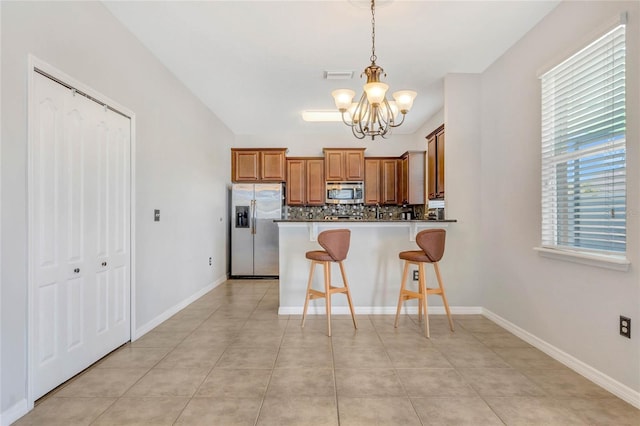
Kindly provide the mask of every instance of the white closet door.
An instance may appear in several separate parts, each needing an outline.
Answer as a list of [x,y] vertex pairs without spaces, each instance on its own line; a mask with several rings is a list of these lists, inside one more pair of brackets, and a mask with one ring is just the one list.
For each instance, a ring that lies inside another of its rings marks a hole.
[[34,107],[30,127],[32,138],[31,152],[32,164],[31,196],[32,203],[31,262],[33,274],[31,300],[33,309],[32,322],[32,396],[36,399],[84,369],[104,355],[130,339],[130,173],[130,120],[39,74],[34,73]]

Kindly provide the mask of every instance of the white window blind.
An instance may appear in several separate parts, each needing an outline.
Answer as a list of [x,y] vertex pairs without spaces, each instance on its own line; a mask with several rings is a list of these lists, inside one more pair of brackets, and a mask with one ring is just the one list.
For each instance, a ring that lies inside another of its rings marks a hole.
[[625,70],[625,25],[620,25],[542,76],[542,247],[623,255],[626,251],[626,157]]

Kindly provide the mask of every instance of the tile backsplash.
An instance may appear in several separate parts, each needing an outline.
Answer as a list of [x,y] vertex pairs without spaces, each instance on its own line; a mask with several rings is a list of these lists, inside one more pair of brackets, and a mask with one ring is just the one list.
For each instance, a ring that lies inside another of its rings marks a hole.
[[425,214],[425,208],[423,205],[409,206],[379,206],[379,207],[360,204],[355,205],[336,205],[314,206],[284,206],[284,218],[295,220],[323,220],[327,216],[336,216],[355,217],[369,220],[377,218],[391,220],[401,220],[403,213],[411,213],[411,217],[415,219],[426,219]]

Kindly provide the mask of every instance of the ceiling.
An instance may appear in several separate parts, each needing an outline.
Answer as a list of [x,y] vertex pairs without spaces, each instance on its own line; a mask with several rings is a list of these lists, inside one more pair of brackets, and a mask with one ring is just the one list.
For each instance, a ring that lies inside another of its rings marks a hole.
[[[300,112],[309,109],[335,109],[330,92],[338,88],[352,88],[360,96],[364,80],[359,75],[370,62],[371,48],[371,19],[368,1],[356,0],[321,1],[104,1],[105,6],[190,90],[237,135],[322,134],[343,134],[349,130],[341,123],[305,123]],[[411,89],[419,93],[405,123],[393,133],[413,133],[443,107],[443,77],[448,73],[481,73],[556,6],[559,1],[426,1],[380,0],[376,7],[376,44],[377,64],[385,69],[390,90]],[[324,80],[324,71],[355,71],[352,80]]]

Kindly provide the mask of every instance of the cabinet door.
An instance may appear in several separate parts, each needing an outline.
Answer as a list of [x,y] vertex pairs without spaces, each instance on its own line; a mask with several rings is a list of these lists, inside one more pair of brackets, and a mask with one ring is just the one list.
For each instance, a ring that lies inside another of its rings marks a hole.
[[409,189],[409,158],[406,156],[399,160],[399,171],[398,175],[400,179],[400,186],[401,190],[398,197],[398,204],[403,204],[408,203],[410,187]]
[[445,194],[444,192],[445,184],[445,165],[444,161],[445,151],[445,136],[444,129],[436,135],[437,146],[436,161],[437,165],[436,167],[437,171],[436,188],[436,198],[444,198]]
[[345,180],[344,171],[344,151],[325,151],[325,157],[324,161],[325,169],[325,176],[327,181],[341,181]]
[[259,151],[236,151],[232,150],[232,182],[254,182],[259,180]]
[[288,159],[286,162],[287,175],[286,184],[286,201],[287,205],[304,205],[305,201],[305,160],[299,159]]
[[380,187],[380,201],[384,204],[398,204],[398,188],[397,181],[398,159],[383,159],[381,162],[381,173],[382,177]]
[[364,178],[364,152],[359,150],[357,151],[345,151],[344,155],[345,167],[345,171],[344,176],[346,181],[362,181]]
[[365,159],[364,192],[365,190],[364,198],[365,204],[372,204],[374,205],[381,202],[380,191],[380,160],[376,159]]
[[428,188],[427,192],[428,196],[428,199],[433,199],[437,197],[437,147],[436,138],[434,134],[433,136],[428,139],[428,163],[427,167],[428,173]]
[[281,182],[285,181],[285,151],[260,151],[260,156],[261,172],[260,177],[262,182]]
[[325,205],[325,189],[324,166],[324,159],[311,159],[306,161],[306,201],[307,205]]

